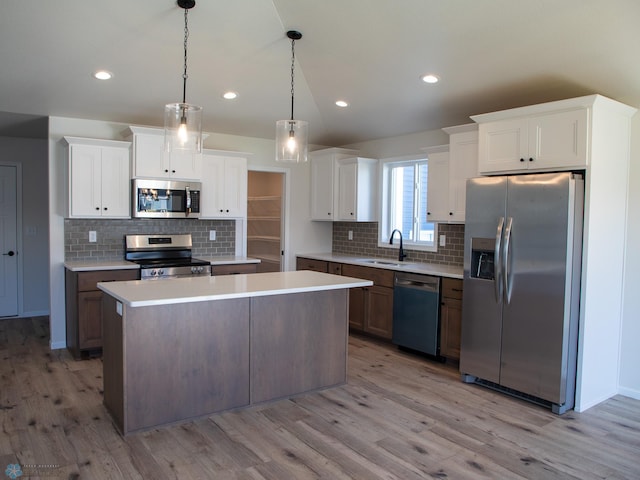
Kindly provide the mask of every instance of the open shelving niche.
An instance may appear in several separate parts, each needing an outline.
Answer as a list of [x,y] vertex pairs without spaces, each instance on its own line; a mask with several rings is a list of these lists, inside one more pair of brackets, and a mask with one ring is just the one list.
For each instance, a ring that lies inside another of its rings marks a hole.
[[278,195],[271,195],[267,196],[249,196],[247,212],[247,242],[248,254],[261,260],[259,271],[280,271],[281,257],[281,227],[282,197]]

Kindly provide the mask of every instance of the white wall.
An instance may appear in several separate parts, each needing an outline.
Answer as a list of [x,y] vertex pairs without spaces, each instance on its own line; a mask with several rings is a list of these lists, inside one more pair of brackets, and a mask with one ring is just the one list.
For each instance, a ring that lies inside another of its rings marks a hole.
[[[51,348],[62,348],[66,347],[65,328],[64,272],[64,214],[65,196],[64,167],[66,159],[64,148],[60,140],[64,135],[120,140],[128,125],[116,123],[58,117],[50,117],[49,144],[50,192],[50,258]],[[204,147],[210,149],[239,151],[251,153],[248,159],[249,168],[274,169],[282,169],[284,165],[289,186],[290,197],[287,202],[289,207],[286,236],[285,267],[291,270],[295,269],[295,253],[330,251],[332,230],[330,224],[318,222],[311,222],[309,205],[310,173],[309,164],[300,164],[288,166],[275,162],[275,144],[273,140],[218,134],[213,133],[205,140]]]
[[632,121],[631,160],[629,179],[629,188],[628,211],[624,289],[623,316],[620,363],[619,388],[620,393],[640,400],[640,276],[640,114],[636,113]]
[[21,234],[22,244],[19,253],[22,274],[19,280],[19,314],[23,317],[45,315],[49,312],[48,254],[48,223],[47,198],[48,186],[47,163],[47,139],[4,137],[0,137],[0,162],[7,162],[21,165],[22,181],[22,196],[19,200],[21,207]]

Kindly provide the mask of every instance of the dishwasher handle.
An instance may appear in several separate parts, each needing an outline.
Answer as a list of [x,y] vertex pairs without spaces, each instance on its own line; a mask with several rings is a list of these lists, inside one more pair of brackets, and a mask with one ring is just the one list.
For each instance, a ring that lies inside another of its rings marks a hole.
[[439,293],[439,277],[432,277],[420,278],[420,276],[395,275],[394,286],[397,288],[410,288]]

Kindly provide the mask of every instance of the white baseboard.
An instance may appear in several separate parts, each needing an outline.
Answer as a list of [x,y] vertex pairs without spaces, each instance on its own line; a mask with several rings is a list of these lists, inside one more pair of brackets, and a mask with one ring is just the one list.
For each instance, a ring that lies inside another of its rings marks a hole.
[[66,341],[59,341],[57,342],[50,342],[50,349],[53,350],[62,349],[66,348]]
[[620,387],[619,388],[619,394],[628,397],[635,399],[640,400],[640,390],[630,388]]

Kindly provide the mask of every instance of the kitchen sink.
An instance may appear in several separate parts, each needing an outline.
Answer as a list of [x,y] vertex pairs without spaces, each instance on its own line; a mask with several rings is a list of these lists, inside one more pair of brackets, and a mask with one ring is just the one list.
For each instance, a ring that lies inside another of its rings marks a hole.
[[376,264],[380,265],[393,266],[399,267],[402,266],[406,266],[407,264],[397,262],[389,261],[377,260],[371,259],[373,260],[364,260],[365,263]]

